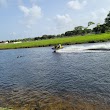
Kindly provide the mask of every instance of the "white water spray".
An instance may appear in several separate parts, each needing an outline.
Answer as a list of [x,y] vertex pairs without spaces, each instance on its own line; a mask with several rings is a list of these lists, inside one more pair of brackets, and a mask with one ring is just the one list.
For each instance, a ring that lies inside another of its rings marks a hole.
[[59,52],[61,53],[61,52],[65,53],[78,52],[99,52],[106,51],[110,51],[110,42],[105,42],[101,43],[97,43],[83,44],[78,44],[70,46],[67,46],[62,49],[56,51]]

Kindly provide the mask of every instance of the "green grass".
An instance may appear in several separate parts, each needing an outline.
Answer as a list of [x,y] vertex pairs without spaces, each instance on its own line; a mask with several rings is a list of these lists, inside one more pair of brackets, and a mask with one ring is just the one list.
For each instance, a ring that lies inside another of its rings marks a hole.
[[11,110],[13,109],[4,108],[0,107],[0,110]]
[[39,47],[50,46],[54,45],[59,44],[59,43],[63,45],[72,44],[88,43],[93,42],[100,42],[109,41],[110,39],[110,34],[108,33],[104,33],[106,34],[95,34],[97,35],[91,34],[93,35],[78,36],[69,37],[59,38],[52,39],[42,40],[27,42],[25,42],[17,44],[0,44],[0,49],[11,49],[24,48]]

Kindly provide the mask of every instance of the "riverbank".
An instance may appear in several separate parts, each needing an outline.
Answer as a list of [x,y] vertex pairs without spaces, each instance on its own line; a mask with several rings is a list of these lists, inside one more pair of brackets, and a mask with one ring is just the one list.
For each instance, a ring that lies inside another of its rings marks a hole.
[[79,44],[84,43],[92,43],[101,42],[105,42],[110,40],[110,35],[109,33],[105,33],[103,34],[96,34],[81,36],[75,36],[69,37],[57,38],[53,39],[41,40],[36,41],[24,42],[16,44],[11,43],[7,44],[0,44],[0,50],[8,49],[12,49],[25,48],[40,47],[53,46],[59,44],[59,43],[63,45]]
[[[7,108],[0,108],[0,110],[110,110],[110,106],[106,104],[105,104],[102,102],[97,100],[91,101],[93,100],[89,100],[85,97],[79,96],[81,95],[73,94],[64,94],[60,95],[60,96],[56,94],[52,95],[53,94],[46,92],[48,91],[32,91],[28,90],[26,91],[22,90],[24,91],[12,91],[11,95],[9,92],[8,96],[7,98],[6,93],[3,97],[2,95],[2,100],[0,101],[4,104],[3,105],[7,107]],[[9,108],[13,108],[12,109],[8,109],[8,106]]]
[[0,110],[11,110],[13,109],[4,108],[0,107]]

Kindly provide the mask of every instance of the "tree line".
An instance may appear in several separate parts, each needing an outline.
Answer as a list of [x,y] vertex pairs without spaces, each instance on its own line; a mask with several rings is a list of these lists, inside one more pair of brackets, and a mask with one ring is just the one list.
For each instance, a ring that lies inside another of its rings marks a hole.
[[40,37],[28,38],[13,40],[8,41],[10,42],[14,42],[23,41],[21,42],[30,41],[40,40],[47,39],[60,38],[61,37],[74,36],[72,37],[79,35],[94,34],[98,34],[108,32],[110,32],[110,10],[106,18],[105,19],[104,23],[102,24],[99,23],[97,24],[96,25],[93,29],[89,29],[90,26],[94,24],[95,24],[95,23],[91,21],[89,22],[88,23],[87,27],[79,26],[75,27],[73,30],[65,32],[66,33],[55,35],[44,35]]

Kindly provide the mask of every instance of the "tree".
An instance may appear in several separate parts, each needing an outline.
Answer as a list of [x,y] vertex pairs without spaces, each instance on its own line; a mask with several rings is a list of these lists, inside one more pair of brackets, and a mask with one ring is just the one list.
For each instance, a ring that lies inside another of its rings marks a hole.
[[108,27],[104,24],[100,25],[100,31],[101,33],[105,33],[106,31],[107,29],[108,31]]
[[93,32],[97,33],[95,34],[101,33],[100,27],[100,23],[97,23],[97,26],[93,28]]
[[75,27],[73,32],[75,36],[76,35],[82,35],[84,30],[84,27],[82,26],[78,26],[76,27]]
[[96,23],[93,22],[91,21],[89,22],[88,23],[88,27]]
[[66,33],[65,31],[65,36],[69,36],[73,35],[73,31],[67,31]]
[[78,26],[73,29],[77,30],[83,30],[85,28],[82,26]]
[[108,30],[108,26],[105,25],[107,24],[102,24],[98,23],[96,27],[94,28],[93,29],[94,32],[98,34],[99,33],[104,33]]
[[83,34],[91,33],[93,31],[90,29],[88,29],[88,27],[96,23],[92,22],[91,20],[89,23],[88,21],[88,26],[87,27],[83,27],[83,29],[84,29],[82,34],[85,35]]
[[110,10],[106,18],[105,19],[105,23],[106,31],[110,31]]
[[105,24],[108,26],[110,26],[110,10],[106,18],[105,19]]

